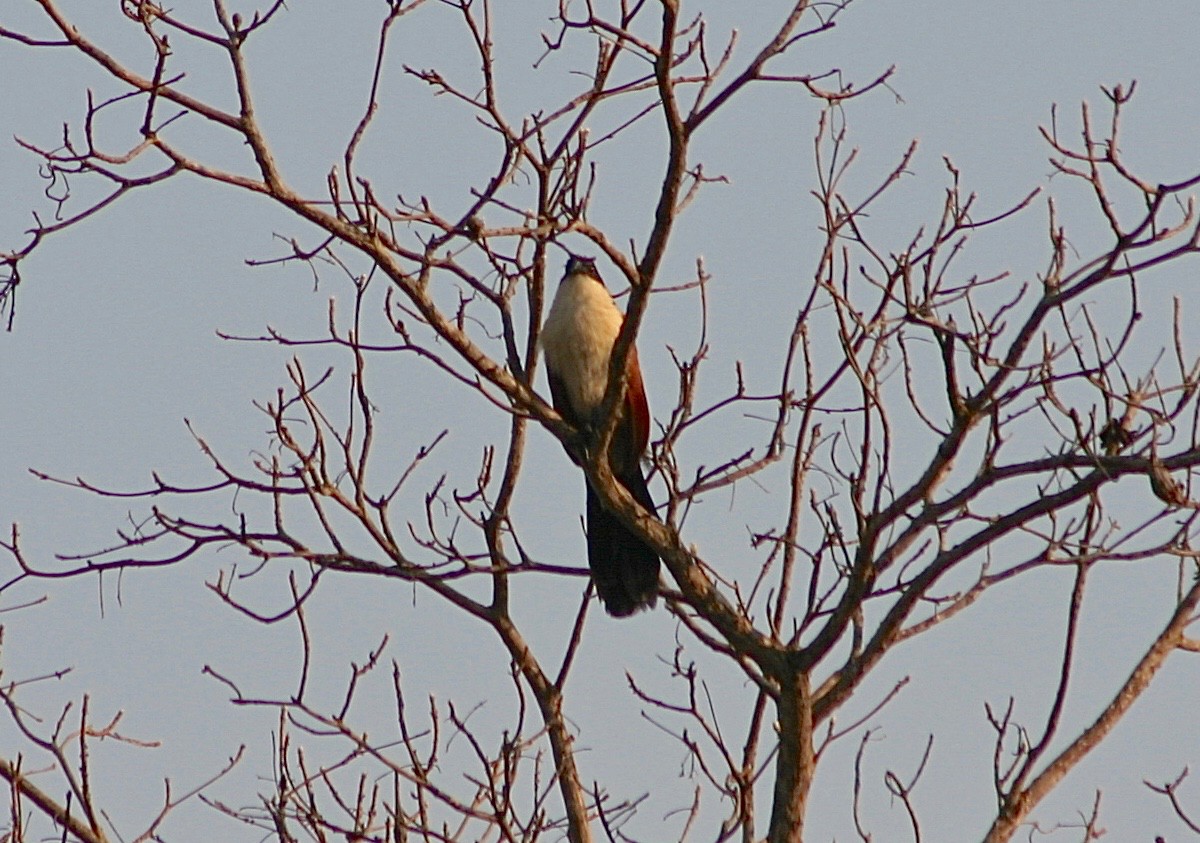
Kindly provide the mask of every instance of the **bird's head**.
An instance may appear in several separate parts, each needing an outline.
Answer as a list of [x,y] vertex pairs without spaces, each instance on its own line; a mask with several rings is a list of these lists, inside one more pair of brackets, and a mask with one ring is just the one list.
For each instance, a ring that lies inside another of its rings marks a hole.
[[572,254],[568,259],[565,270],[565,276],[581,274],[594,279],[600,281],[600,276],[595,263],[595,259],[590,257],[585,257]]

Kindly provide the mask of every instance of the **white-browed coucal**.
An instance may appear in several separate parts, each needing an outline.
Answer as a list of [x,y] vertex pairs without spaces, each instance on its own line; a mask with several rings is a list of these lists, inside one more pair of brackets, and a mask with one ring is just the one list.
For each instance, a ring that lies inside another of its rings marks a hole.
[[[624,319],[601,279],[592,258],[571,257],[542,329],[541,341],[555,410],[588,437],[603,423],[599,413],[608,382],[610,355]],[[599,596],[609,614],[621,618],[655,604],[658,588],[659,555],[606,508],[588,482],[586,492],[586,521],[589,567]],[[650,416],[635,347],[627,357],[625,394],[617,409],[617,421],[608,456],[615,479],[651,514],[655,509],[640,462],[649,438]]]

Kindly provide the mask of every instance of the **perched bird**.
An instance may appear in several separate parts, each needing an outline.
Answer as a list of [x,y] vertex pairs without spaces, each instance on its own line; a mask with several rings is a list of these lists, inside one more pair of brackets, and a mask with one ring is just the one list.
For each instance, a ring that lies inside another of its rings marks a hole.
[[[605,421],[598,416],[607,386],[611,352],[624,319],[602,281],[592,259],[573,256],[567,261],[566,270],[542,328],[541,342],[555,408],[569,423],[586,432],[595,430]],[[608,613],[618,618],[655,604],[658,586],[659,557],[655,551],[605,508],[589,483],[586,490],[586,516],[589,567],[598,593]],[[649,411],[635,348],[631,348],[627,359],[625,395],[617,410],[618,417],[608,456],[615,479],[651,514],[655,509],[640,462],[649,438]]]

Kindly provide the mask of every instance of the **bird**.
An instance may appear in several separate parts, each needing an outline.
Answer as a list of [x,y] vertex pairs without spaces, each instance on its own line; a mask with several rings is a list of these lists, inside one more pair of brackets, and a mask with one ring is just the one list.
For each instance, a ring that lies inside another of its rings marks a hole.
[[[568,422],[586,434],[604,424],[600,412],[607,386],[611,352],[625,317],[612,300],[592,258],[571,255],[542,328],[541,342],[554,408]],[[660,558],[656,551],[607,509],[588,481],[586,488],[586,526],[589,569],[604,610],[614,617],[626,617],[656,604]],[[626,387],[607,457],[615,478],[648,513],[656,511],[640,461],[649,439],[649,410],[636,350],[631,346],[626,363]],[[578,455],[567,453],[578,464]]]

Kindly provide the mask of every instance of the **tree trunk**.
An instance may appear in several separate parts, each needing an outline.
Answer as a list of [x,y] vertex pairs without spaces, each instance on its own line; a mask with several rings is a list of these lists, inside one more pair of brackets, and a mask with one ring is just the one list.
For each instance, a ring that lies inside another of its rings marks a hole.
[[790,672],[780,678],[780,692],[777,707],[779,739],[773,806],[768,836],[769,843],[797,843],[802,840],[806,804],[814,772],[812,704],[807,674]]

